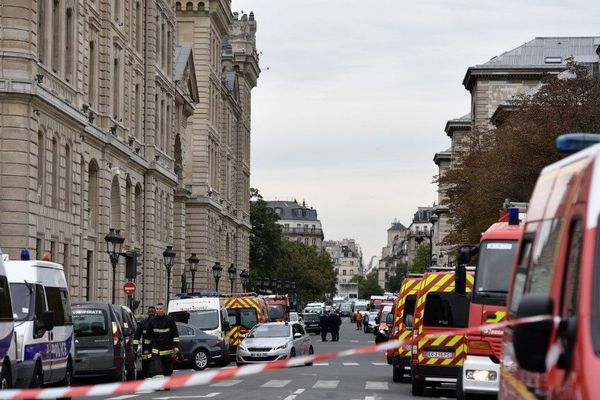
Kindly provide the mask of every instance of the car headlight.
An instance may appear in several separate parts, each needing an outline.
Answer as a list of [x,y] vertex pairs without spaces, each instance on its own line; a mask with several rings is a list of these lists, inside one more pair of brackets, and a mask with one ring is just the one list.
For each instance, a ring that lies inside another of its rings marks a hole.
[[288,344],[289,343],[285,343],[281,345],[274,348],[274,350],[282,350],[287,348]]
[[248,351],[244,344],[242,343],[241,342],[238,346],[239,349],[243,351]]

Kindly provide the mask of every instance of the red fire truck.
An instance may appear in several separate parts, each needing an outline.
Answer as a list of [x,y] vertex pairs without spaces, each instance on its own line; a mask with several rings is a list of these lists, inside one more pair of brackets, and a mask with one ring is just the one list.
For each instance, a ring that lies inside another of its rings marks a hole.
[[265,299],[269,307],[270,317],[272,322],[284,322],[289,321],[289,299],[287,295],[267,295]]
[[[518,243],[522,235],[525,205],[521,203],[520,207],[511,207],[501,214],[499,221],[490,226],[482,235],[478,250],[479,254],[475,276],[475,280],[469,310],[469,328],[503,321],[506,316],[506,298]],[[457,382],[457,400],[480,394],[493,394],[498,392],[499,372],[499,365],[501,357],[502,340],[503,330],[483,329],[481,332],[467,335],[467,356],[464,363],[461,375]],[[465,255],[468,260],[474,249],[462,249],[468,253]]]

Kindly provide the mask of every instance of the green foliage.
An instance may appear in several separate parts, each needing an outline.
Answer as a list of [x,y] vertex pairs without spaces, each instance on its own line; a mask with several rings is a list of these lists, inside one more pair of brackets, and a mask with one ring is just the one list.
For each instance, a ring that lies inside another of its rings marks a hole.
[[398,292],[400,288],[401,283],[409,269],[409,266],[406,264],[400,264],[394,268],[394,275],[390,277],[386,283],[386,290],[393,292]]
[[300,298],[306,301],[321,299],[326,294],[333,294],[335,290],[335,276],[330,257],[327,252],[319,248],[298,242],[289,241],[282,236],[281,227],[277,222],[279,216],[268,208],[266,203],[256,189],[251,189],[251,217],[252,229],[250,243],[250,269],[251,281],[255,281],[255,277],[259,275],[296,282],[296,292]]
[[417,247],[417,251],[414,259],[412,263],[409,267],[409,273],[421,273],[425,272],[429,264],[430,260],[430,243],[423,243]]
[[359,298],[364,299],[369,299],[373,295],[381,295],[385,292],[378,284],[378,270],[373,270],[368,274],[366,278],[362,276],[356,275],[350,280],[358,283],[358,294]]

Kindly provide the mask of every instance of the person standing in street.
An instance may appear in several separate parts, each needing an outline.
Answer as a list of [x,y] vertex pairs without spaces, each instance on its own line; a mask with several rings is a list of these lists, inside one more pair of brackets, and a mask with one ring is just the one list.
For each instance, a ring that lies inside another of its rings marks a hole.
[[357,310],[355,316],[356,326],[357,326],[356,330],[362,330],[362,314],[358,311]]
[[332,341],[339,341],[339,334],[340,328],[342,321],[338,313],[339,312],[335,312],[330,315],[329,320],[330,325],[332,334]]
[[150,320],[148,330],[150,340],[151,352],[151,359],[149,367],[149,375],[153,378],[173,375],[173,356],[179,352],[179,336],[176,324],[173,318],[165,314],[165,310],[163,302],[156,305],[156,316]]
[[149,306],[147,310],[147,318],[140,322],[137,328],[134,336],[133,345],[137,347],[138,351],[141,355],[142,361],[142,370],[144,378],[148,377],[148,367],[151,357],[150,337],[148,331],[149,323],[156,313],[156,310],[154,306]]
[[319,319],[321,331],[321,337],[323,342],[327,342],[327,334],[330,328],[329,323],[329,317],[328,312],[324,312]]
[[369,315],[367,312],[363,318],[362,324],[363,322],[364,333],[368,333],[369,326],[368,328],[369,320]]

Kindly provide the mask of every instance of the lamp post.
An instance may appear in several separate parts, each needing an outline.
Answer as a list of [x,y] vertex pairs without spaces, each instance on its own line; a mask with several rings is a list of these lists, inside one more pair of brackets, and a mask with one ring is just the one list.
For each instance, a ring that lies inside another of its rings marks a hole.
[[237,275],[237,270],[233,263],[232,263],[228,269],[227,271],[229,276],[230,284],[230,293],[233,294],[234,290],[234,285]]
[[167,306],[168,306],[170,296],[171,274],[172,268],[174,264],[174,261],[176,254],[172,246],[167,246],[165,250],[162,254],[163,256],[164,265],[166,269],[167,273],[167,298],[166,296]]
[[215,282],[215,291],[219,292],[218,291],[219,282],[222,272],[223,269],[219,262],[217,262],[213,265],[212,269],[213,275]]
[[107,253],[109,254],[110,260],[112,267],[113,276],[112,283],[112,303],[115,304],[116,298],[116,267],[118,263],[121,252],[122,246],[124,242],[124,237],[120,235],[120,230],[116,230],[113,228],[109,228],[109,233],[105,236],[105,240],[107,245]]
[[197,257],[196,253],[192,253],[188,260],[189,265],[192,278],[191,288],[191,292],[194,293],[194,288],[195,274],[197,271],[198,266],[199,262],[199,258]]
[[248,291],[249,275],[246,269],[243,269],[241,273],[240,272],[240,277],[242,288],[243,291],[246,292]]

